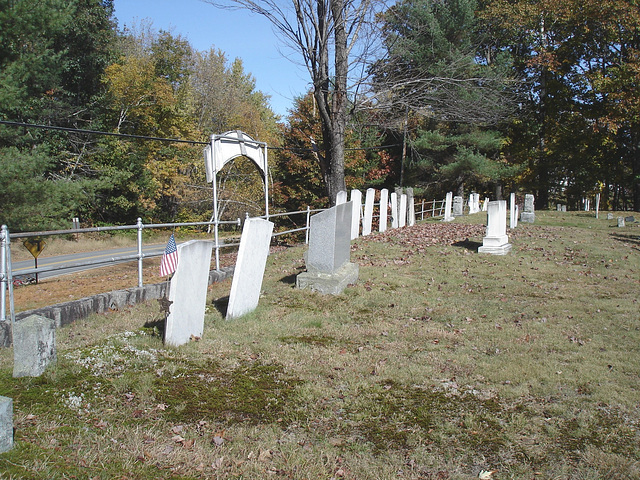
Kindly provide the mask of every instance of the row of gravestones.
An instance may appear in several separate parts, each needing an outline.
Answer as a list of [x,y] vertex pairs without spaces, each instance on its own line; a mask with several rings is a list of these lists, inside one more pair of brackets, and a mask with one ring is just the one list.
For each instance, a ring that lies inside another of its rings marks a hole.
[[[353,235],[353,220],[360,221],[356,192],[354,201],[340,203],[313,216],[310,223],[309,247],[305,255],[306,270],[296,277],[297,288],[313,290],[323,294],[339,294],[349,285],[358,282],[359,266],[350,261],[350,246]],[[179,346],[203,335],[208,279],[213,243],[209,241],[190,241],[178,245],[178,265],[170,281],[165,324],[165,344]],[[244,224],[225,318],[232,319],[244,315],[257,307],[274,224],[259,218],[250,218]],[[35,315],[16,323],[13,329],[14,361],[14,377],[40,376],[48,366],[56,361],[55,320]],[[511,249],[506,232],[506,201],[484,201],[488,216],[486,237],[477,252],[504,255]],[[0,452],[9,450],[13,443],[13,404],[10,398],[0,396]],[[401,194],[399,210],[393,210],[395,191],[392,195],[392,212],[402,212],[407,203],[412,204],[412,196]],[[365,224],[372,215],[373,199],[365,202]],[[445,221],[451,214],[451,195],[447,194]],[[386,207],[387,203],[383,190],[380,203]],[[380,208],[382,222],[387,208]],[[531,202],[525,201],[525,211]],[[368,192],[369,200],[374,196]],[[472,196],[471,203],[477,202]]]

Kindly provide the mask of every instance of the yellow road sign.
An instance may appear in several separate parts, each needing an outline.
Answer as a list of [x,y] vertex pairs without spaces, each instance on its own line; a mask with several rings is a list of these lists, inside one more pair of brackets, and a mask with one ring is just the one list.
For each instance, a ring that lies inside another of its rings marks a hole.
[[42,239],[38,238],[28,238],[23,241],[23,244],[28,251],[32,254],[34,258],[37,258],[44,249],[47,243]]

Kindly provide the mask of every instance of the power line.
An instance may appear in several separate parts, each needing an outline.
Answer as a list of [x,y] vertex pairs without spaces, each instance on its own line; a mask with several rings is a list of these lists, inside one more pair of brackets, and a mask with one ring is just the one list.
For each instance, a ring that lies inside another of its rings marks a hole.
[[[46,130],[53,130],[74,133],[97,135],[110,136],[128,139],[133,139],[165,142],[172,143],[183,143],[195,145],[210,145],[210,142],[199,141],[171,138],[166,138],[150,136],[126,134],[76,128],[37,124],[0,120],[0,124],[9,126],[29,128],[34,128]],[[382,146],[374,147],[345,148],[345,151],[355,151],[378,150],[390,148],[399,146],[399,144],[391,144]],[[270,150],[287,150],[296,153],[312,153],[314,149],[278,147],[266,147]]]

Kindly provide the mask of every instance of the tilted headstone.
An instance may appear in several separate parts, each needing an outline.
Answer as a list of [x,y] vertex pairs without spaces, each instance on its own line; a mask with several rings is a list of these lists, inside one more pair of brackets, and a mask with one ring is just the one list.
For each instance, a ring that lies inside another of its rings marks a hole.
[[337,205],[348,202],[347,201],[347,192],[343,190],[342,190],[338,192],[336,196],[336,205]]
[[445,202],[445,211],[443,221],[448,222],[455,220],[452,214],[452,192],[448,192],[446,195]]
[[372,230],[373,212],[375,200],[375,191],[372,187],[366,190],[365,200],[364,215],[362,225],[362,235],[365,236],[370,235]]
[[380,205],[379,228],[379,232],[385,232],[387,228],[388,216],[388,201],[389,203],[388,194],[388,189],[382,189],[380,193]]
[[407,195],[403,193],[400,197],[399,213],[398,220],[398,227],[401,228],[406,226],[407,214]]
[[166,319],[164,340],[167,345],[179,346],[189,342],[193,338],[200,338],[203,332],[207,290],[213,243],[212,241],[193,240],[177,245],[178,259],[176,270],[171,279],[169,289],[169,312]]
[[332,294],[336,295],[342,292],[347,285],[355,283],[358,279],[359,269],[357,264],[349,262],[350,257],[351,208],[351,204],[347,203],[330,208],[311,217],[309,246],[305,260],[307,271],[299,274],[296,279],[297,288],[303,289],[307,288],[325,294]]
[[487,227],[486,235],[483,239],[483,245],[478,248],[478,253],[487,253],[495,255],[505,255],[511,250],[512,246],[508,242],[508,237],[506,234],[506,212],[507,208],[505,200],[489,202],[488,208]]
[[351,222],[351,240],[358,239],[360,232],[360,223],[362,215],[362,193],[358,190],[354,189],[351,192],[352,217]]
[[226,315],[226,320],[239,317],[254,310],[258,305],[266,263],[269,252],[272,234],[274,226],[272,222],[259,218],[251,218],[246,220],[243,229],[234,272]]
[[516,198],[515,193],[511,193],[510,196],[510,223],[509,228],[513,229],[514,228],[516,227],[516,220],[517,216],[516,207]]
[[13,400],[8,397],[0,396],[0,454],[9,451],[13,446]]
[[32,315],[22,320],[14,323],[13,338],[14,362],[13,377],[39,377],[50,364],[54,364],[57,359],[55,338],[56,322],[51,319],[37,315]]
[[526,194],[525,196],[524,207],[522,212],[520,215],[520,221],[527,223],[535,223],[534,196],[531,194]]
[[453,203],[452,212],[454,217],[463,215],[463,197],[461,196],[454,196],[453,199]]
[[392,227],[394,229],[398,228],[398,223],[399,225],[398,218],[399,217],[398,210],[398,197],[396,192],[392,192],[390,195],[391,199],[391,203]]

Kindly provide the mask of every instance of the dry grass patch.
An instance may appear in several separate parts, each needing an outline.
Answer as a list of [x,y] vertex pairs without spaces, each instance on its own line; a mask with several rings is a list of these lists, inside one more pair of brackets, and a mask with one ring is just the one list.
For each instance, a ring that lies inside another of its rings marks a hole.
[[640,478],[639,391],[640,340],[638,298],[640,261],[637,224],[614,230],[607,221],[574,214],[540,212],[534,225],[521,225],[509,235],[514,249],[508,257],[479,256],[474,250],[482,239],[482,228],[460,224],[465,221],[481,223],[481,215],[456,221],[453,225],[429,223],[355,241],[351,258],[360,264],[360,282],[337,297],[327,297],[294,288],[295,275],[303,270],[302,248],[290,248],[270,256],[258,310],[232,322],[223,317],[230,281],[212,285],[203,339],[180,348],[165,348],[156,329],[146,327],[161,315],[157,302],[93,318],[59,330],[59,363],[39,379],[12,379],[10,350],[1,351],[0,394],[15,398],[16,448],[0,457],[0,470],[6,478],[200,478],[471,479],[483,470],[494,471],[493,478]]

